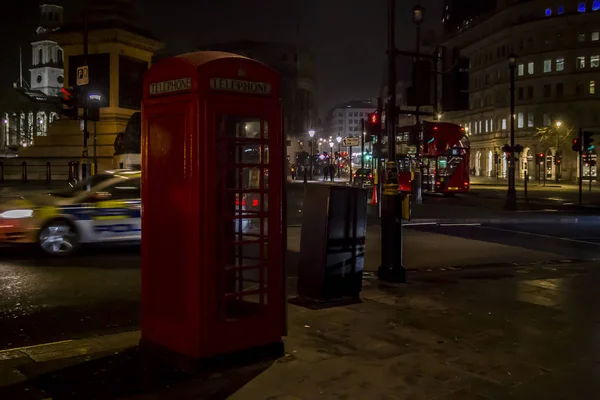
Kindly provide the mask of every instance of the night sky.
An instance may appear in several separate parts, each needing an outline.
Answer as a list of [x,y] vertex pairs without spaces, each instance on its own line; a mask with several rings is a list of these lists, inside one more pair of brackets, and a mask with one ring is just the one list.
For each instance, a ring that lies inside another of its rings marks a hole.
[[[382,82],[385,61],[387,0],[168,0],[135,0],[140,24],[151,31],[164,42],[169,53],[188,52],[205,43],[244,39],[266,41],[278,41],[299,42],[313,50],[317,56],[320,116],[325,119],[325,112],[334,105],[348,100],[373,97],[377,96]],[[27,69],[30,64],[30,41],[38,21],[38,6],[43,1],[22,0],[3,3],[3,22],[0,26],[0,42],[4,51],[1,64],[2,78],[0,88],[8,88],[19,76],[19,46],[23,47],[25,78],[29,77]],[[418,0],[397,0],[397,48],[409,50],[414,50],[414,26],[411,22],[411,10]],[[420,3],[426,8],[423,32],[440,30],[441,0],[425,0]],[[79,12],[81,0],[64,0],[66,18],[75,18]],[[299,23],[300,27],[299,35],[296,28]]]

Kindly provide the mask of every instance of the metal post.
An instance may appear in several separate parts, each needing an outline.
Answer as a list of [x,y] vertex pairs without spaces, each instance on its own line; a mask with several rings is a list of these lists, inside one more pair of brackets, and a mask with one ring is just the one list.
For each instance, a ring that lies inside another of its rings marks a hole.
[[578,195],[579,204],[582,204],[582,194],[583,172],[583,161],[582,157],[583,151],[583,129],[579,127],[579,138],[580,148],[578,152],[579,159],[578,164],[579,162],[579,197]]
[[526,202],[528,202],[528,193],[527,188],[528,190],[528,173],[526,170],[524,173],[524,197]]
[[588,167],[589,174],[588,172],[589,187],[589,191],[591,194],[592,190],[592,185],[591,164],[591,152],[588,152],[588,161],[589,169]]
[[303,174],[303,183],[306,184],[307,182],[308,177],[307,172],[306,159],[304,159],[303,166],[304,173]]
[[395,35],[395,19],[396,15],[395,4],[396,0],[388,0],[388,49],[387,53],[388,61],[388,99],[386,117],[386,129],[388,137],[388,162],[386,166],[385,183],[382,187],[381,236],[381,265],[378,270],[378,276],[380,280],[391,282],[406,282],[406,271],[403,265],[402,254],[403,250],[402,235],[402,223],[400,213],[400,198],[398,188],[397,167],[395,153],[396,107],[396,58]]
[[517,207],[516,202],[515,175],[515,120],[515,72],[516,66],[514,62],[511,62],[509,66],[510,74],[510,146],[511,148],[509,160],[509,174],[507,198],[505,208],[509,210],[516,210]]
[[364,118],[361,118],[360,122],[361,130],[361,160],[360,164],[362,169],[364,168],[365,148],[365,122]]
[[98,122],[94,121],[94,133],[93,150],[94,154],[93,159],[94,168],[93,172],[95,176],[98,172],[97,171],[98,166],[97,155],[97,123]]
[[352,150],[353,152],[352,146],[349,146],[349,181],[351,184],[353,180],[352,169]]
[[[341,176],[341,164],[339,159],[336,159],[337,167],[338,165],[337,172],[337,176],[340,180]],[[338,143],[338,158],[341,158],[341,143],[342,142]]]
[[313,143],[313,138],[311,138],[310,141],[310,160],[309,164],[310,168],[310,179],[312,182],[313,178],[313,160],[314,156]]
[[[87,178],[87,168],[88,146],[87,142],[88,136],[88,91],[83,89],[83,141],[82,160],[81,167],[82,179]],[[88,33],[88,2],[84,0],[84,26],[83,39],[84,65],[87,66],[88,64],[89,42]]]
[[[416,183],[415,198],[416,204],[422,204],[422,195],[423,173],[421,165],[421,155],[424,150],[422,131],[420,125],[420,101],[418,87],[418,83],[419,79],[414,79],[413,86],[415,97],[416,124],[421,133],[417,136],[417,150],[416,159],[417,167],[414,175],[414,179]],[[416,20],[415,9],[413,9],[413,22],[417,24],[416,31],[416,50],[415,63],[418,67],[420,59],[421,22]],[[422,9],[419,2],[418,8],[421,8],[421,19],[422,17]],[[438,108],[435,105],[434,108]],[[413,75],[414,77],[414,70]]]

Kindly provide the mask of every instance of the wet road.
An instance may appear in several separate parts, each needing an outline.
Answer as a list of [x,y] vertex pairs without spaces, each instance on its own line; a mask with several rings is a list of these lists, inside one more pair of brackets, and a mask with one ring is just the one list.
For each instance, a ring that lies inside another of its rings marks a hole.
[[530,250],[555,253],[566,259],[593,259],[600,258],[600,219],[593,217],[580,216],[577,223],[543,223],[521,224],[438,224],[415,226],[411,226],[410,229],[464,238],[473,240],[474,251],[476,251],[476,241],[495,243],[519,247]]
[[0,247],[0,349],[4,349],[127,330],[136,329],[140,322],[139,301],[140,295],[139,272],[139,246],[113,249],[99,248],[87,249],[69,259],[56,259],[44,257],[29,247],[18,248]]

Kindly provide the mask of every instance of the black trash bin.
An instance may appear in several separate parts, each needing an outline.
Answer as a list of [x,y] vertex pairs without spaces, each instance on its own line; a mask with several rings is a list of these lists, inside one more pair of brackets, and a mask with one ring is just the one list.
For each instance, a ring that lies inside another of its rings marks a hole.
[[365,249],[367,202],[367,189],[343,186],[316,184],[307,184],[305,189],[299,265],[298,272],[298,295],[307,300],[326,302],[351,298],[357,299],[361,291]]

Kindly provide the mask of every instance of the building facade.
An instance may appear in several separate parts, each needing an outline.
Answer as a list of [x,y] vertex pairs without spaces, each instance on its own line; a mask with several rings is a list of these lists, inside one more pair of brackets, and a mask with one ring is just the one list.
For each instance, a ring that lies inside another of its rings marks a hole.
[[[444,15],[444,24],[453,23],[442,45],[449,49],[456,49],[470,60],[469,77],[470,110],[444,113],[443,120],[458,123],[466,127],[471,139],[471,166],[473,175],[488,177],[506,177],[508,168],[506,155],[501,148],[510,141],[510,71],[509,56],[514,54],[515,88],[515,109],[514,120],[516,143],[525,147],[516,164],[517,177],[522,179],[526,172],[531,178],[573,180],[579,176],[577,154],[571,148],[572,140],[581,128],[588,131],[600,132],[600,95],[597,85],[600,81],[600,0],[579,1],[575,0],[553,1],[534,0],[530,1],[498,1],[495,9],[476,16],[469,14],[467,19],[459,22]],[[596,178],[595,165],[585,163],[582,176]],[[536,162],[536,155],[543,154],[541,163]],[[596,158],[594,149],[590,158]]]
[[60,90],[64,85],[63,52],[57,43],[49,39],[49,34],[59,29],[63,22],[63,9],[60,5],[44,4],[40,6],[40,22],[31,44],[32,56],[32,65],[29,82],[23,77],[22,70],[19,78],[14,84],[14,88],[5,88],[0,104],[0,157],[15,155],[18,147],[31,145],[36,137],[45,136],[49,125],[59,118],[60,105],[59,100]]
[[203,45],[198,50],[210,50],[223,51],[238,54],[255,59],[271,67],[279,72],[282,78],[282,97],[284,113],[284,131],[287,137],[288,161],[293,162],[305,152],[309,151],[309,130],[316,128],[318,123],[317,84],[315,59],[314,54],[304,47],[292,43],[241,41],[234,41]]
[[360,120],[362,118],[366,119],[369,114],[376,111],[377,106],[376,102],[369,100],[356,100],[337,105],[330,111],[327,118],[328,126],[328,130],[331,136],[335,137],[339,136],[344,137],[360,136],[361,126]]

